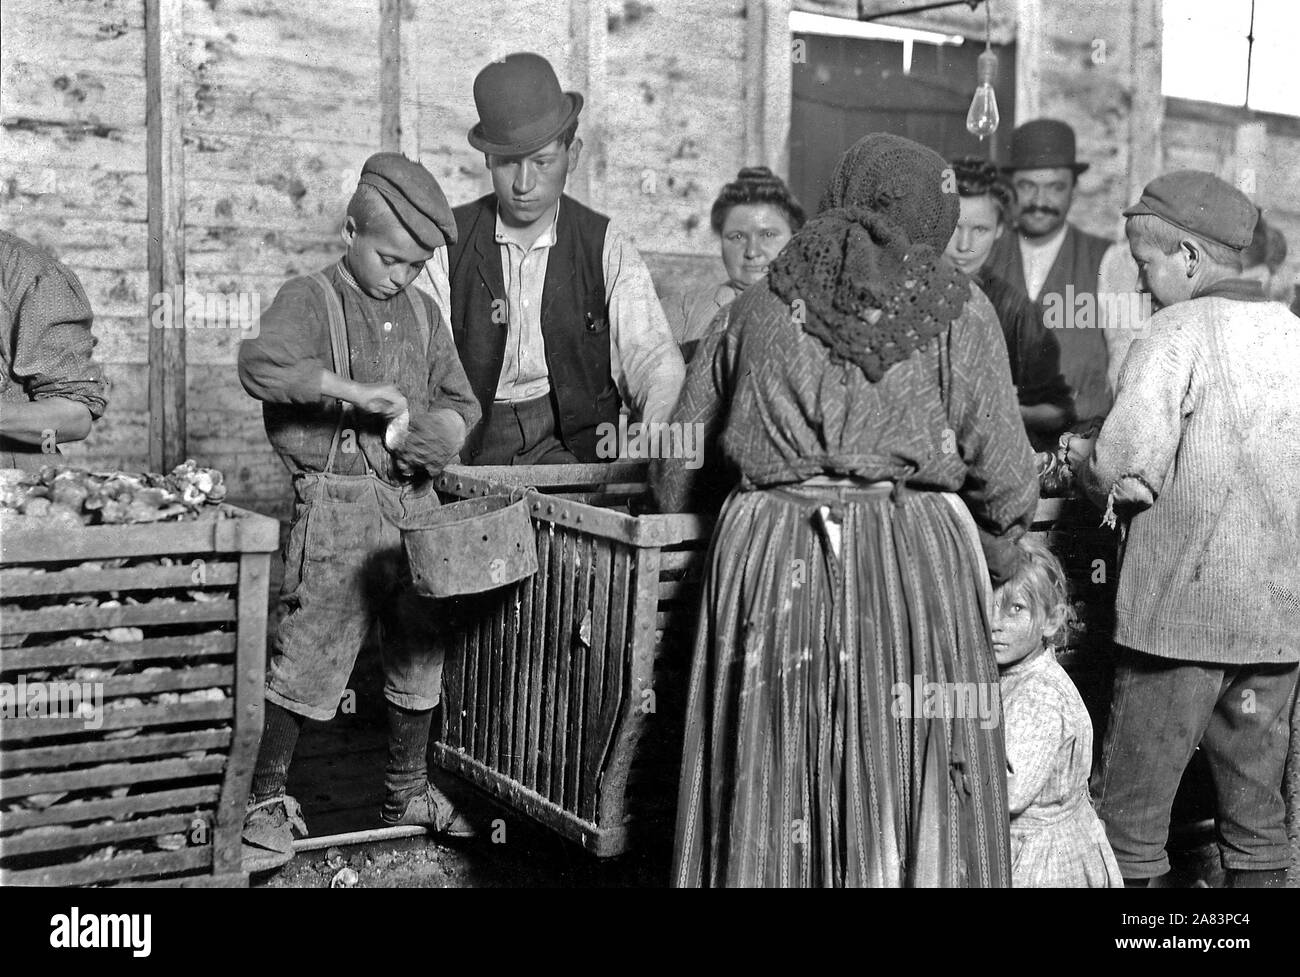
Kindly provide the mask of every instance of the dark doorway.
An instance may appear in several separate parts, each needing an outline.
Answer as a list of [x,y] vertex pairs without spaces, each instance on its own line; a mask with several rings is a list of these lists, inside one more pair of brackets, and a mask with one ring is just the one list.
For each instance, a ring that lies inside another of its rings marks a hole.
[[985,47],[982,41],[967,40],[961,45],[914,43],[910,73],[903,72],[903,46],[901,42],[798,33],[806,60],[793,63],[792,117],[790,135],[790,186],[809,210],[814,212],[838,157],[861,136],[874,131],[892,132],[929,146],[948,158],[966,154],[1006,159],[1014,115],[1015,44],[993,46],[999,57],[999,71],[995,89],[1002,121],[996,134],[982,143],[965,129],[965,119],[976,84],[976,60]]

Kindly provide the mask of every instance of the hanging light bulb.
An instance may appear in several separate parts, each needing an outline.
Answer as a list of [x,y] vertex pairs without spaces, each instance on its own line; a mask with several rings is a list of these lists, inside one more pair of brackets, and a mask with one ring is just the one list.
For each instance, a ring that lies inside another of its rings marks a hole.
[[997,73],[998,61],[996,54],[989,49],[979,55],[977,68],[979,83],[971,102],[966,119],[966,129],[982,140],[996,132],[1000,121],[1000,117],[993,85]]
[[967,115],[966,129],[981,140],[997,131],[1000,119],[993,83],[996,79],[998,64],[997,56],[991,49],[991,0],[985,0],[986,22],[986,50],[980,54],[977,61],[978,84]]

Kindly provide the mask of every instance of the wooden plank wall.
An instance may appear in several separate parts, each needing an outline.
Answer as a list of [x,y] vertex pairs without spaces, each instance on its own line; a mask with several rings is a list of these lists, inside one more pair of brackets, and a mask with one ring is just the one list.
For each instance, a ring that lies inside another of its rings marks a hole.
[[[340,254],[338,231],[362,161],[380,146],[378,5],[372,0],[326,0],[310,4],[186,0],[185,15],[195,93],[185,118],[188,287],[205,292],[256,292],[265,310],[285,279],[325,267]],[[266,444],[259,408],[240,388],[233,367],[241,332],[227,329],[191,333],[188,381],[191,453],[228,472],[244,505],[281,515],[288,513],[289,488],[285,469]]]
[[[723,274],[707,215],[714,195],[754,151],[776,160],[785,147],[760,135],[771,127],[746,93],[747,7],[763,13],[771,31],[784,32],[786,0],[675,0],[671,5],[619,0],[401,0],[400,141],[436,174],[453,204],[471,199],[490,188],[483,161],[464,138],[476,118],[472,98],[473,75],[490,60],[516,50],[535,50],[550,58],[566,87],[584,91],[584,156],[571,191],[624,223],[647,257],[667,308],[680,305],[678,295]],[[381,146],[380,0],[328,0],[308,5],[248,0],[162,0],[180,6],[186,288],[191,293],[256,293],[264,310],[285,278],[324,266],[339,253],[337,232],[361,162]],[[140,468],[148,464],[148,369],[150,294],[147,259],[145,0],[6,0],[0,42],[4,63],[0,121],[0,225],[49,247],[82,277],[97,315],[98,352],[112,383],[110,411],[89,440],[69,453],[88,464]],[[288,513],[288,477],[266,444],[258,407],[242,392],[234,372],[239,329],[191,329],[186,333],[188,454],[223,469],[233,484],[232,501],[281,516]],[[749,89],[782,67],[765,64],[766,74],[750,71]],[[780,91],[764,93],[779,112]]]
[[5,0],[0,29],[0,222],[5,228],[46,247],[70,264],[82,281],[95,313],[100,355],[111,383],[111,411],[96,427],[91,441],[70,447],[68,454],[88,462],[143,467],[147,461],[147,335],[144,314],[148,299],[144,0],[101,0],[95,3],[41,0]]

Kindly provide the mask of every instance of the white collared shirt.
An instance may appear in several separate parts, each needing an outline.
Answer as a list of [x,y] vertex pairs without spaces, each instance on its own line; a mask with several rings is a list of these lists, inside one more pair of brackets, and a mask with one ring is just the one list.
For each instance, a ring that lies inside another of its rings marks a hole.
[[1047,277],[1061,250],[1069,224],[1063,223],[1055,235],[1045,241],[1037,241],[1021,235],[1019,241],[1027,295],[1032,301],[1037,301]]
[[[623,400],[638,418],[647,422],[670,421],[685,375],[685,365],[661,306],[648,269],[634,244],[612,218],[606,229],[602,260],[609,320],[611,376]],[[507,300],[508,328],[505,357],[495,396],[496,402],[517,402],[545,395],[550,389],[541,321],[541,306],[549,252],[557,240],[558,203],[550,225],[526,251],[510,239],[498,213],[495,235],[499,248]],[[451,319],[448,249],[439,248],[415,283],[429,292],[449,323]]]

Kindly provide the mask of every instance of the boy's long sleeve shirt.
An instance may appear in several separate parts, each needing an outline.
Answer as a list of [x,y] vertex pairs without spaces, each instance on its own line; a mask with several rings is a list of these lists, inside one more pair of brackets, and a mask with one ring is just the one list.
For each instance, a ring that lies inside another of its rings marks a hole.
[[[324,471],[332,439],[339,422],[340,402],[321,396],[321,369],[339,373],[333,361],[326,301],[316,284],[304,276],[286,282],[260,320],[258,334],[242,342],[238,360],[239,377],[248,394],[264,402],[264,418],[269,439],[292,473]],[[385,301],[368,297],[351,282],[339,263],[325,273],[344,310],[352,379],[362,383],[394,382],[407,399],[412,414],[449,407],[460,415],[468,430],[479,420],[480,410],[460,362],[449,328],[433,301],[413,287]],[[387,483],[403,480],[383,442],[386,419],[347,407],[332,473],[364,474],[368,467]],[[424,302],[431,335],[423,338],[410,302]]]
[[1198,297],[1158,311],[1129,350],[1119,380],[1116,402],[1100,433],[1092,457],[1081,473],[1084,488],[1101,507],[1115,486],[1144,484],[1155,498],[1152,506],[1132,514],[1119,570],[1115,640],[1121,644],[1159,657],[1231,665],[1300,661],[1300,384],[1300,321],[1280,304],[1218,296]]

